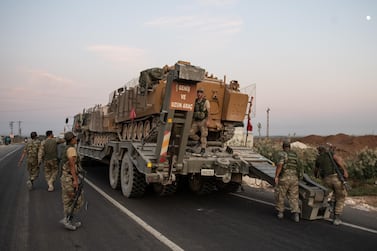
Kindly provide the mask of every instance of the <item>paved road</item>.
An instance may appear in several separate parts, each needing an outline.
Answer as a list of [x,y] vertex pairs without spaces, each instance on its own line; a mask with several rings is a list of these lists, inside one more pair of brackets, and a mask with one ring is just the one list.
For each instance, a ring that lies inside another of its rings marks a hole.
[[83,224],[81,228],[74,232],[66,230],[58,222],[62,217],[62,204],[59,183],[55,192],[47,192],[47,186],[43,178],[42,171],[33,191],[26,190],[26,173],[25,166],[19,169],[16,165],[21,153],[21,145],[0,146],[0,218],[1,222],[0,235],[0,250],[150,250],[311,250],[374,250],[377,242],[377,214],[346,208],[344,218],[347,224],[336,227],[327,221],[302,221],[297,224],[289,219],[277,220],[271,203],[273,198],[271,193],[247,187],[245,192],[225,195],[216,193],[209,196],[196,196],[184,190],[172,197],[159,197],[150,192],[143,199],[125,199],[119,190],[113,190],[109,187],[106,167],[97,163],[90,163],[86,168],[88,172],[88,182],[85,186],[85,193],[88,203],[88,210],[83,210],[80,214]]

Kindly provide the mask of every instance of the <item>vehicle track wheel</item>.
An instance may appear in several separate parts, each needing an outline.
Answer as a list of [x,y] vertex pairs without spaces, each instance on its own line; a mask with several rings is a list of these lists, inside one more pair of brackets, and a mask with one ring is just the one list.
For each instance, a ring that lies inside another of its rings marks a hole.
[[132,162],[128,154],[125,154],[125,155],[122,160],[121,169],[121,187],[123,195],[129,198],[136,197],[140,197],[144,195],[146,188],[146,184],[144,174],[140,173]]
[[144,124],[144,137],[148,137],[150,133],[151,129],[151,124],[149,120],[146,120]]
[[127,140],[131,140],[132,138],[132,123],[128,123],[127,126]]
[[114,189],[119,189],[120,187],[120,162],[118,158],[118,156],[114,151],[113,154],[112,154],[109,166],[109,180],[110,186]]
[[137,135],[136,135],[138,140],[141,140],[142,139],[144,134],[143,135],[144,129],[144,125],[142,121],[140,121],[139,123],[138,121],[137,128]]

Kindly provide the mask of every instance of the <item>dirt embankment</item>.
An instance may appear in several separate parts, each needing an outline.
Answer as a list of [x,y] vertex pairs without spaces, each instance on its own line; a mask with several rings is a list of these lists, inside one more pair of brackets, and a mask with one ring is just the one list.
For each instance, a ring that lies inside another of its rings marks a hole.
[[377,135],[352,136],[344,134],[338,134],[334,135],[326,136],[311,135],[304,137],[295,139],[298,141],[314,147],[328,143],[335,145],[340,155],[346,156],[353,155],[362,150],[366,148],[373,149],[377,149]]

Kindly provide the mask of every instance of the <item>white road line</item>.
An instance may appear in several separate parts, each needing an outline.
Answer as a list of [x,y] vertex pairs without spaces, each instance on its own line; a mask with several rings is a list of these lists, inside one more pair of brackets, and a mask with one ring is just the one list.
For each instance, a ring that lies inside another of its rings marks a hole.
[[249,200],[257,202],[263,204],[273,206],[276,204],[265,201],[257,199],[256,199],[246,196],[234,193],[229,193],[234,196],[235,196]]
[[[372,233],[377,234],[377,230],[372,229],[356,225],[349,223],[343,221],[342,224],[343,225],[353,228]],[[234,193],[230,193],[231,195],[242,198],[248,200],[254,201],[263,204],[267,205],[276,206],[274,205],[276,204],[265,201],[257,199],[256,199],[246,196]],[[327,219],[328,221],[332,221],[331,219]]]
[[87,183],[100,194],[111,203],[118,208],[124,213],[127,215],[148,232],[151,234],[168,247],[172,250],[177,251],[181,251],[185,250],[183,249],[155,229],[133,213],[118,202],[111,197],[98,187],[86,178],[85,179],[86,183]]
[[18,150],[20,148],[16,148],[16,149],[8,153],[3,157],[0,159],[0,163],[1,162],[6,158]]

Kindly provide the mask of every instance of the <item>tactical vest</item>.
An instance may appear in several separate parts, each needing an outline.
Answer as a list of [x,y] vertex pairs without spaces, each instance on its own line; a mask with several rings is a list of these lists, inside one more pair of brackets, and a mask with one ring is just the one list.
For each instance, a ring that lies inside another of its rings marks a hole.
[[38,153],[40,145],[40,141],[36,139],[37,140],[33,140],[27,143],[26,147],[27,159],[28,157],[28,162],[32,162],[37,160],[38,158]]
[[206,101],[206,99],[204,98],[200,101],[197,100],[199,99],[196,99],[195,104],[194,113],[193,117],[195,121],[200,121],[208,117],[208,111],[205,105]]
[[55,139],[47,138],[49,139],[46,139],[43,145],[44,149],[44,160],[50,160],[57,159],[57,143]]
[[[63,171],[64,173],[64,171],[70,173],[69,164],[67,164],[68,160],[67,153],[68,148],[73,147],[75,147],[75,145],[66,145],[64,150],[64,154],[62,154]],[[77,156],[76,159],[76,169],[79,166],[80,160],[79,156]],[[76,170],[79,171],[81,170]],[[67,168],[68,166],[68,170]]]
[[285,152],[285,156],[282,172],[285,173],[287,172],[299,175],[299,168],[298,158],[297,154],[293,151],[287,151],[289,152]]
[[[328,153],[329,152],[322,152],[318,157],[316,161],[316,166],[320,167],[319,168],[320,175],[322,178],[335,173],[335,171],[332,162]],[[332,154],[331,152],[330,154]]]

